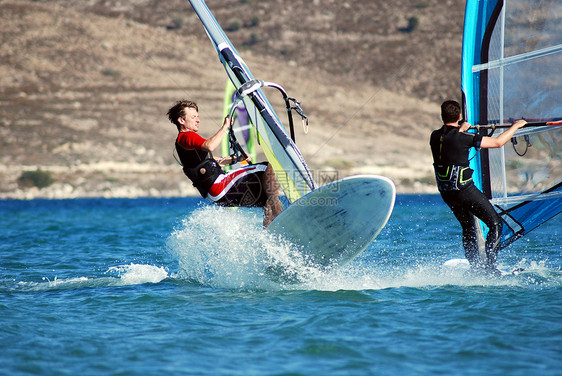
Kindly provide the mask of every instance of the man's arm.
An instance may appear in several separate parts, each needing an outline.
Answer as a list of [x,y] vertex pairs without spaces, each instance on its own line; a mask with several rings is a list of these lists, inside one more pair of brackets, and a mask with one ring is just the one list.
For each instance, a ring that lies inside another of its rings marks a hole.
[[223,136],[223,132],[227,133],[230,126],[230,117],[225,117],[223,124],[216,134],[212,136],[205,140],[201,147],[203,151],[209,152],[213,152],[221,143]]
[[233,160],[232,161],[232,157],[228,156],[226,157],[215,157],[215,159],[219,165],[224,166],[232,164]]
[[471,124],[467,122],[463,122],[459,128],[459,132],[464,132],[468,130],[471,126]]
[[518,120],[513,123],[511,127],[506,131],[496,137],[486,137],[488,136],[483,137],[481,143],[480,148],[498,148],[506,144],[514,135],[516,131],[524,126],[524,125],[528,123],[524,120]]

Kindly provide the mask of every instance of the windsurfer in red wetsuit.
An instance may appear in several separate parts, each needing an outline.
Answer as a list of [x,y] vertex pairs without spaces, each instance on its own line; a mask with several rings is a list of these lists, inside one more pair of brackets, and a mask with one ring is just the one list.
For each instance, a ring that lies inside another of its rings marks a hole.
[[[493,274],[497,273],[496,266],[496,258],[502,232],[502,221],[485,195],[474,185],[472,177],[473,170],[469,166],[469,161],[468,157],[470,148],[499,148],[509,141],[514,135],[517,130],[525,125],[527,121],[521,120],[515,121],[511,127],[497,137],[490,137],[464,132],[470,128],[470,123],[464,122],[460,125],[461,115],[461,108],[458,102],[450,100],[444,102],[441,106],[441,114],[444,125],[439,129],[432,132],[430,139],[430,144],[433,156],[435,173],[438,189],[444,201],[450,208],[462,227],[463,231],[463,244],[466,256],[472,267],[487,270]],[[478,256],[478,250],[475,217],[483,221],[489,229],[486,239],[485,248],[486,258],[482,261]]]
[[175,143],[176,150],[186,175],[193,183],[203,197],[220,206],[241,207],[263,207],[264,215],[263,226],[267,227],[276,216],[282,211],[278,196],[278,184],[272,168],[267,162],[247,165],[226,173],[222,170],[221,166],[235,163],[232,157],[213,157],[212,153],[221,143],[224,133],[228,132],[230,125],[230,118],[225,118],[223,124],[216,134],[206,139],[198,135],[199,125],[198,105],[194,102],[183,100],[178,102],[168,110],[167,115],[170,121],[176,125],[179,133]]

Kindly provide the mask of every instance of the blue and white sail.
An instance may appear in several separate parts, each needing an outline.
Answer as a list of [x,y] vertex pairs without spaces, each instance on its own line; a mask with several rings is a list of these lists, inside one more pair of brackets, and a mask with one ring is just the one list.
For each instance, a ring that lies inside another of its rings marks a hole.
[[260,145],[265,155],[275,172],[276,176],[290,203],[316,188],[312,175],[295,143],[288,134],[285,128],[261,89],[264,86],[272,86],[284,92],[278,85],[265,83],[255,79],[203,0],[190,0],[191,5],[199,17],[213,45],[217,51],[219,58],[236,89],[246,92],[240,98],[243,102],[250,117],[251,123],[257,130]]
[[[466,5],[463,41],[462,80],[465,119],[472,124],[484,125],[510,123],[516,119],[525,119],[535,123],[518,131],[513,139],[500,149],[483,149],[472,153],[471,166],[475,171],[474,182],[488,197],[504,221],[501,248],[506,246],[562,211],[562,127],[557,123],[562,117],[562,0],[467,0]],[[478,131],[491,136],[492,129],[483,127]],[[503,130],[497,126],[492,136],[496,136]]]

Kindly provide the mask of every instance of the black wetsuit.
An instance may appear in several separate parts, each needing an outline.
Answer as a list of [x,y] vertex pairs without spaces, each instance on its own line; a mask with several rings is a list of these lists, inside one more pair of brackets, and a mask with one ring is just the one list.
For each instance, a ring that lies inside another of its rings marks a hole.
[[[431,134],[430,143],[434,161],[434,167],[438,188],[445,203],[449,206],[463,228],[463,243],[466,257],[472,266],[495,269],[496,256],[502,231],[502,224],[501,219],[492,206],[487,198],[474,184],[472,178],[473,171],[469,167],[468,153],[471,147],[479,148],[483,136],[463,132],[459,132],[459,128],[445,125]],[[485,246],[487,260],[479,260],[475,216],[483,221],[489,229]]]

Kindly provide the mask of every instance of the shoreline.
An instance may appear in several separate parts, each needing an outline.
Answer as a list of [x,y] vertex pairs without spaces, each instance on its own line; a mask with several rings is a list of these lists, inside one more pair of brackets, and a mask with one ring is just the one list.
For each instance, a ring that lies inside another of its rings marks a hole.
[[[101,162],[93,164],[81,164],[73,166],[40,166],[36,165],[18,166],[0,165],[0,200],[14,199],[19,200],[49,199],[99,198],[181,197],[199,197],[199,192],[175,165],[164,165],[117,162]],[[365,166],[346,170],[324,170],[323,173],[332,179],[316,182],[321,186],[332,181],[355,175],[376,175],[388,177],[394,182],[398,194],[438,194],[437,189],[425,171],[419,171],[414,168],[396,167]],[[18,180],[24,171],[39,171],[48,172],[55,182],[41,189],[35,186],[27,187],[21,187]]]
[[[8,192],[0,192],[0,200],[27,200],[44,199],[55,200],[100,198],[111,199],[161,198],[198,197],[202,199],[197,190],[187,181],[180,189],[160,190],[153,188],[143,188],[136,186],[109,186],[101,190],[91,190],[87,191],[84,187],[74,188],[72,185],[64,183],[56,183],[49,187],[39,189],[35,187],[24,189],[18,189]],[[431,195],[438,194],[438,191],[432,187],[424,186],[425,189],[413,189],[413,187],[397,187],[397,195]]]
[[[100,162],[91,164],[82,164],[71,166],[54,165],[46,166],[33,165],[19,166],[0,165],[0,200],[66,199],[81,198],[137,198],[160,197],[199,197],[199,192],[175,165],[164,165],[118,162]],[[323,170],[322,173],[331,179],[317,179],[317,184],[321,186],[329,182],[356,175],[376,175],[388,177],[394,182],[398,194],[437,194],[438,192],[431,178],[427,178],[427,172],[405,167],[366,166],[345,170]],[[18,180],[24,171],[46,171],[55,181],[47,187],[39,188],[35,186],[23,187]]]
[[[153,196],[149,195],[145,196],[144,195],[134,196],[113,196],[101,195],[65,197],[50,197],[38,195],[30,198],[24,197],[10,197],[0,196],[0,201],[19,201],[50,200],[54,201],[77,200],[100,200],[104,199],[110,200],[114,199],[119,200],[151,199],[171,199],[169,200],[189,198],[200,199],[205,202],[208,201],[199,195],[190,195],[171,195]],[[415,192],[397,192],[396,196],[438,196],[438,193],[429,192],[425,193]]]

